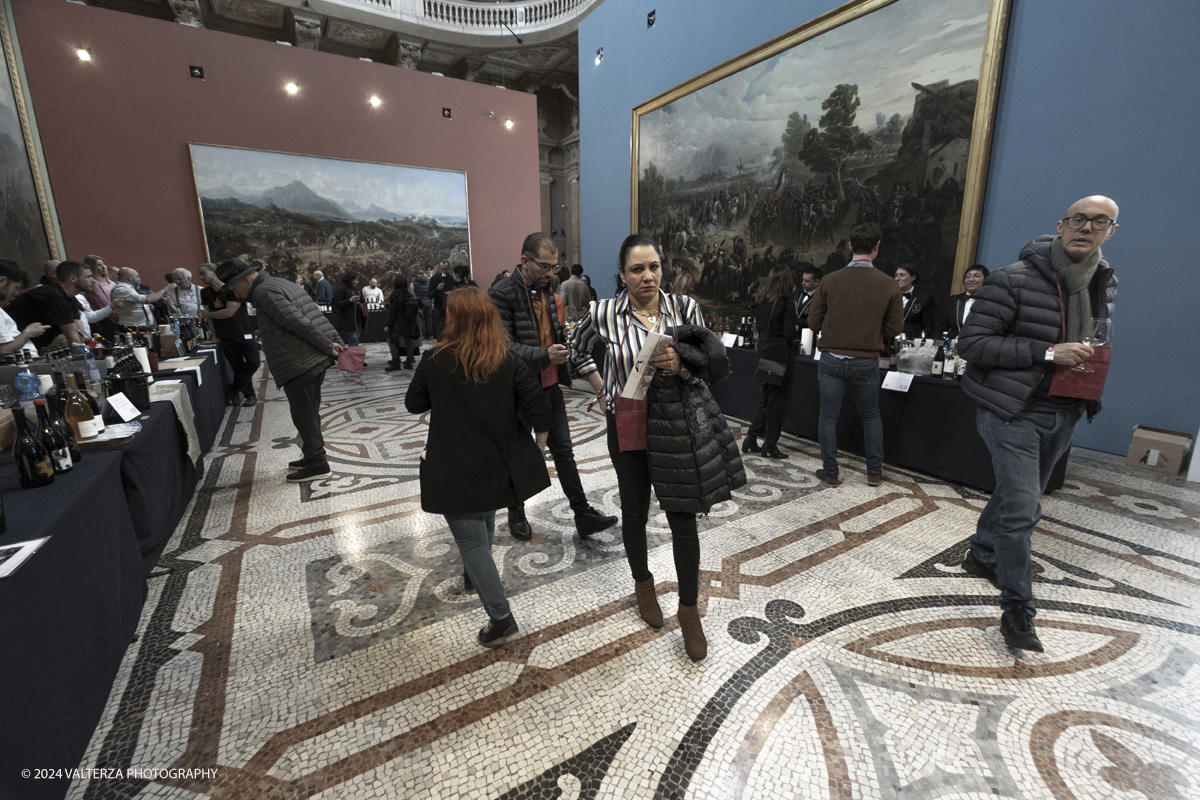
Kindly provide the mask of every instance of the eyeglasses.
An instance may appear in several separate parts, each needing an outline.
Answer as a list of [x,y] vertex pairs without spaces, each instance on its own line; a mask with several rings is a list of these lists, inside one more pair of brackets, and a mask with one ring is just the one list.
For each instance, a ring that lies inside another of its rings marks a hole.
[[1071,216],[1062,220],[1066,227],[1073,230],[1082,229],[1087,223],[1091,223],[1093,231],[1106,231],[1115,224],[1115,220],[1105,217],[1099,217],[1093,218],[1081,216]]
[[559,265],[557,263],[551,264],[544,263],[532,258],[525,256],[531,263],[535,264],[539,267],[543,269],[553,271],[559,268]]

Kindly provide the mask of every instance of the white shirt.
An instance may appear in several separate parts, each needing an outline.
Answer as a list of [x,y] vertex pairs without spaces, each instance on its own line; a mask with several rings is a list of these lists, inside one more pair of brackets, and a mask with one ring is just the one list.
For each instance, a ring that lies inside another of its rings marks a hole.
[[166,294],[176,314],[197,318],[201,306],[200,297],[200,288],[193,283],[190,288],[185,290],[177,286],[173,286]]
[[963,322],[964,324],[971,311],[971,309],[974,303],[976,298],[973,296],[968,296],[964,305],[963,318]]
[[[14,320],[2,309],[0,309],[0,344],[6,344],[13,341],[20,336],[21,332]],[[38,354],[36,347],[30,342],[26,342],[21,349],[29,356],[36,357]]]
[[84,339],[90,338],[91,334],[90,323],[106,318],[111,314],[111,307],[107,306],[101,309],[96,310],[92,310],[88,301],[82,292],[75,296],[75,300],[81,305],[81,312],[80,317],[77,323],[82,333]]
[[361,290],[362,297],[364,302],[378,304],[382,304],[384,297],[383,290],[378,287],[372,287],[368,285]]
[[136,287],[124,282],[116,282],[111,291],[110,299],[115,300],[119,298],[126,302],[116,313],[121,326],[132,327],[151,326],[155,325],[154,313],[150,306],[145,304],[145,297],[139,293]]

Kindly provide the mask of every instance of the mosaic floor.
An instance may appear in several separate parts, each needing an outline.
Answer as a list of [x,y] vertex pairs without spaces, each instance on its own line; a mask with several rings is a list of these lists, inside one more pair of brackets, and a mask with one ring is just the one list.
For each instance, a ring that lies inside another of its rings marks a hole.
[[[999,637],[997,591],[958,567],[984,497],[975,491],[895,468],[873,489],[848,458],[838,489],[817,484],[815,442],[785,438],[786,462],[747,458],[748,486],[702,521],[701,602],[710,655],[698,664],[686,658],[675,616],[674,574],[665,517],[652,511],[651,563],[669,620],[657,631],[638,618],[619,534],[609,531],[580,542],[564,498],[554,485],[527,506],[535,537],[525,544],[510,538],[500,512],[494,552],[523,635],[506,649],[484,650],[473,639],[486,617],[475,595],[463,594],[458,555],[443,519],[420,511],[416,465],[427,422],[403,411],[409,372],[383,373],[383,348],[372,345],[365,389],[331,373],[326,382],[324,418],[334,477],[308,487],[284,483],[285,464],[299,454],[283,396],[263,379],[258,408],[231,410],[202,484],[164,557],[175,573],[152,580],[138,641],[130,648],[82,768],[214,769],[215,778],[77,782],[70,798],[751,798],[1198,798],[1200,787],[1200,486],[1124,468],[1118,458],[1076,449],[1065,488],[1044,501],[1045,519],[1034,538],[1038,627],[1047,652],[1015,658]],[[594,506],[620,513],[601,418],[576,391],[567,400],[582,479]]]

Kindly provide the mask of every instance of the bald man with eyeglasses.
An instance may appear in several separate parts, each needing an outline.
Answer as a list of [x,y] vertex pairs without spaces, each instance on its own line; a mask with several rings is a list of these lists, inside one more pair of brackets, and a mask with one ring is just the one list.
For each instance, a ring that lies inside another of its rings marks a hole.
[[1032,625],[1036,610],[1032,593],[1031,536],[1042,514],[1040,500],[1055,466],[1070,447],[1077,422],[1085,412],[1090,420],[1100,411],[1100,401],[1080,398],[1054,378],[1093,356],[1094,319],[1111,329],[1118,283],[1100,249],[1117,231],[1118,206],[1112,199],[1097,195],[1076,201],[1057,224],[1057,236],[1040,236],[1023,247],[1019,261],[991,273],[978,293],[959,337],[958,351],[968,363],[962,388],[977,402],[977,428],[992,455],[996,484],[989,502],[981,514],[962,566],[966,573],[988,580],[1001,591],[1001,632],[1009,648],[1042,652],[1043,647]]

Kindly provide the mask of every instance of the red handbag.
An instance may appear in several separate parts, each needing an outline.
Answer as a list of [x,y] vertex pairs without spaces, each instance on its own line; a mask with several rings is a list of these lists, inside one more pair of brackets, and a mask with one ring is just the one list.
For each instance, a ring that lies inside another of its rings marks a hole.
[[[647,411],[648,403],[646,398],[639,400],[617,397],[614,401],[614,416],[617,429],[619,449],[621,452],[647,450]],[[631,324],[626,329],[618,350],[617,375],[621,374],[624,346]]]
[[337,366],[340,369],[357,374],[362,374],[365,357],[365,348],[361,346],[350,346],[343,350],[337,357]]

